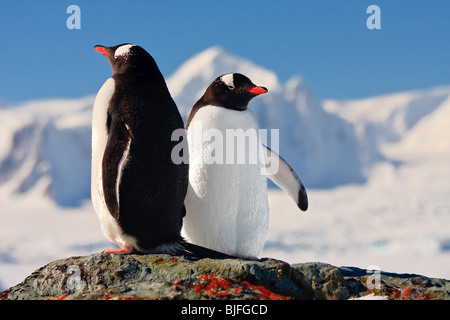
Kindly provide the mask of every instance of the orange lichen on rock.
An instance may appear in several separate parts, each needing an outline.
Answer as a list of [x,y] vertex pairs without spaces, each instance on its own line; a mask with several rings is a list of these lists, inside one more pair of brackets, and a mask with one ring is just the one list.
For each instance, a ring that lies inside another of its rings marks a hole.
[[235,279],[230,279],[228,280],[216,274],[205,274],[198,277],[197,279],[203,283],[200,283],[195,286],[194,290],[199,293],[207,292],[211,295],[217,297],[221,297],[233,295],[235,293],[241,293],[243,289],[242,285],[246,288],[256,293],[256,297],[261,299],[282,300],[289,300],[289,298],[275,293],[264,287],[252,284],[247,281],[243,281],[241,282]]

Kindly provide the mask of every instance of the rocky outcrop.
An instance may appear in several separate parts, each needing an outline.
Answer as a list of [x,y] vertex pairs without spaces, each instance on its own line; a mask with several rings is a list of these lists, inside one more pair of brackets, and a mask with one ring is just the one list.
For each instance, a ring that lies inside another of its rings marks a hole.
[[337,267],[323,263],[311,263],[291,264],[268,258],[257,260],[229,259],[222,260],[208,259],[194,260],[179,256],[159,255],[116,255],[99,253],[88,256],[72,257],[52,262],[34,272],[21,283],[1,293],[0,298],[17,300],[24,299],[92,299],[96,300],[113,299],[145,299],[172,300],[225,299],[229,300],[240,299],[288,300],[293,299],[332,299],[337,300],[364,297],[385,297],[391,299],[450,299],[450,281],[416,275],[387,273],[377,271],[373,272],[351,267]]

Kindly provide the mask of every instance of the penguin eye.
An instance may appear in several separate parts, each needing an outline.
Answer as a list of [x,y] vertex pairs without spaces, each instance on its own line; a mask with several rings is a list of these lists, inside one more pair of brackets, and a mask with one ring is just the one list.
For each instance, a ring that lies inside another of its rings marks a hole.
[[228,89],[233,90],[235,89],[235,86],[231,85],[230,86],[229,84]]

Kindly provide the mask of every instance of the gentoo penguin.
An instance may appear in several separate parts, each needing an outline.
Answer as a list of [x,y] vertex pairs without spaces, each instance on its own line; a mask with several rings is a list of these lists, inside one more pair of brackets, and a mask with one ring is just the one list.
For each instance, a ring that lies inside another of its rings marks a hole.
[[120,246],[120,249],[108,249],[105,253],[125,254],[133,252],[144,253],[190,254],[198,247],[188,245],[181,236],[182,221],[185,214],[184,202],[188,183],[188,163],[175,164],[171,158],[171,151],[178,142],[171,140],[172,131],[179,129],[184,130],[184,124],[178,109],[169,92],[164,79],[152,56],[140,46],[129,44],[107,47],[98,45],[93,48],[108,60],[112,68],[112,77],[105,82],[99,91],[94,102],[92,124],[92,165],[91,194],[94,208],[99,218],[102,230],[106,237]]
[[[189,185],[185,202],[187,211],[183,224],[185,233],[193,243],[239,257],[256,258],[262,249],[265,241],[269,223],[269,213],[266,176],[271,179],[288,193],[304,212],[308,206],[307,196],[303,184],[292,168],[279,156],[261,143],[257,121],[247,106],[251,99],[268,91],[265,87],[257,86],[247,77],[238,73],[229,73],[221,76],[214,80],[192,109],[187,122],[187,130],[189,149]],[[236,139],[236,133],[243,135],[249,142],[249,150],[243,149],[228,139]],[[265,173],[267,160],[278,160],[278,171]],[[250,161],[252,154],[263,154],[264,161]],[[220,147],[224,148],[225,155],[218,155]],[[238,158],[244,154],[245,160],[240,162],[234,157]],[[256,149],[251,151],[251,138]],[[232,155],[227,154],[231,151]]]

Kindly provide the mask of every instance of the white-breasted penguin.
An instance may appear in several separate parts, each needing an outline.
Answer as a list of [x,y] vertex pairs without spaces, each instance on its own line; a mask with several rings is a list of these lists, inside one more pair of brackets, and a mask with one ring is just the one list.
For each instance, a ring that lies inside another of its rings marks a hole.
[[[251,99],[268,91],[265,87],[257,86],[247,77],[238,73],[229,73],[221,76],[214,80],[191,110],[186,127],[189,147],[189,184],[185,202],[186,214],[183,224],[184,231],[193,243],[236,256],[254,258],[259,255],[265,242],[269,223],[269,211],[267,189],[267,177],[283,189],[295,202],[301,210],[306,211],[308,206],[307,194],[302,182],[295,172],[284,159],[261,143],[259,136],[259,129],[256,119],[247,106]],[[244,135],[249,143],[249,149],[245,150],[234,141],[226,140],[236,138],[235,132]],[[266,163],[274,160],[279,164],[276,172],[265,171]],[[264,161],[251,161],[252,154],[264,155]],[[252,141],[258,147],[250,151]],[[220,146],[226,155],[218,154]],[[235,157],[241,157],[241,163]],[[227,154],[231,151],[232,155]]]
[[188,244],[181,236],[182,221],[185,214],[184,202],[188,183],[188,163],[175,164],[170,156],[173,148],[179,142],[171,140],[172,133],[178,129],[184,130],[184,124],[178,109],[167,88],[166,83],[153,57],[145,50],[139,46],[131,44],[122,44],[117,46],[107,47],[98,45],[93,48],[108,60],[112,68],[112,77],[105,82],[99,91],[94,102],[92,125],[92,165],[91,194],[94,208],[100,220],[102,231],[107,238],[121,247],[120,249],[108,249],[106,253],[126,254],[131,252],[148,253],[159,253],[214,256],[214,252]]

